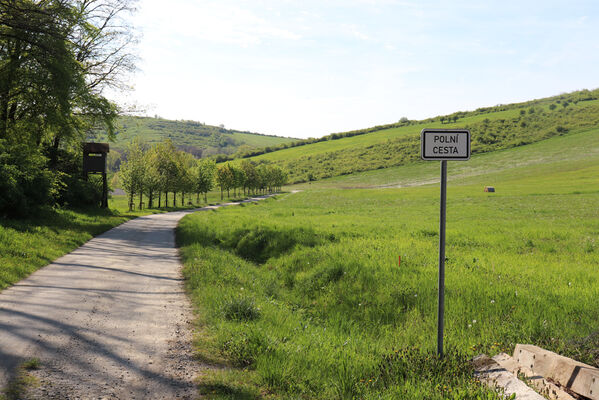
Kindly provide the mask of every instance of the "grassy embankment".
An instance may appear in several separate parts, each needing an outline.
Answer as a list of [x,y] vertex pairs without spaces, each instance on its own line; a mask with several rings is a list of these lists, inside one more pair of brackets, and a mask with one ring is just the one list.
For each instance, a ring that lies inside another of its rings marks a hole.
[[[195,207],[196,205],[181,207],[158,208],[138,210],[129,213],[126,196],[114,196],[109,202],[109,210],[103,210],[95,208],[80,210],[61,209],[57,210],[48,209],[42,210],[39,214],[23,220],[0,219],[0,291],[20,280],[59,257],[75,249],[93,237],[110,229],[130,219],[143,215],[162,212],[166,212]],[[220,194],[215,192],[208,195],[208,204],[220,203]],[[198,205],[204,206],[203,199]],[[172,202],[172,194],[168,201]],[[196,196],[191,196],[194,201]]]
[[[537,144],[473,157],[468,163],[450,163],[446,291],[446,345],[451,351],[444,364],[435,360],[438,223],[438,186],[428,185],[408,188],[335,190],[317,187],[254,205],[186,216],[178,229],[188,286],[198,313],[198,351],[208,361],[236,368],[218,369],[203,378],[200,389],[211,398],[310,398],[427,399],[495,398],[470,380],[466,359],[479,353],[511,352],[515,343],[532,343],[599,366],[599,336],[596,323],[599,317],[599,244],[597,240],[599,232],[599,129],[585,133],[553,138]],[[391,177],[376,176],[377,182],[401,182],[403,177],[415,180],[417,176],[436,177],[439,164],[434,162],[387,170]],[[336,186],[366,185],[373,176],[362,174],[332,182]],[[497,193],[483,193],[482,185],[495,184]],[[476,169],[490,168],[470,177],[466,164]]]
[[413,121],[409,124],[350,137],[326,141],[289,148],[249,158],[256,161],[269,161],[281,166],[290,173],[290,181],[295,183],[310,180],[308,178],[319,179],[413,163],[419,159],[419,135],[422,128],[469,128],[472,134],[472,149],[475,154],[516,147],[553,137],[596,127],[599,123],[599,90],[591,92],[578,92],[522,103],[494,107],[477,111],[456,113],[461,116],[456,122],[442,123],[438,117],[420,121]]

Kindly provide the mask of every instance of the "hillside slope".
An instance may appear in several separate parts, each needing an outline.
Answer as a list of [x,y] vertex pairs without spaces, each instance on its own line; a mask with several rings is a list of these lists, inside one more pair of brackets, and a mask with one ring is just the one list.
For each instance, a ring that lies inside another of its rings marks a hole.
[[[134,138],[140,136],[148,143],[160,142],[165,139],[171,139],[178,148],[193,154],[197,157],[204,157],[217,154],[232,154],[240,150],[247,151],[251,149],[260,148],[291,142],[295,139],[227,129],[220,127],[208,125],[194,121],[180,121],[146,117],[123,116],[118,119],[117,127],[116,140],[110,147],[118,151],[125,150],[127,143]],[[98,131],[88,137],[89,140],[100,141],[108,141],[104,132]]]
[[249,158],[256,161],[268,161],[279,165],[290,171],[290,181],[295,183],[408,164],[419,160],[419,133],[424,128],[468,128],[472,134],[472,154],[484,153],[501,149],[510,148],[540,141],[552,137],[590,129],[599,125],[599,90],[593,91],[580,91],[548,98],[521,103],[485,108],[470,112],[458,112],[449,116],[437,117],[421,121],[406,121],[384,127],[372,128],[363,132],[356,131],[346,138],[343,134],[332,135],[326,140],[303,145],[296,143],[291,147]]
[[[475,184],[493,186],[503,181],[526,177],[562,174],[575,170],[595,169],[599,174],[599,127],[555,137],[530,144],[481,154],[476,154],[468,161],[458,161],[450,162],[448,168],[448,180],[453,184]],[[364,188],[401,188],[439,183],[439,162],[418,161],[406,165],[362,172],[325,179],[319,181],[294,185],[294,189],[320,188],[327,189],[339,188],[343,189]],[[577,184],[580,188],[597,186],[596,174],[582,174]]]

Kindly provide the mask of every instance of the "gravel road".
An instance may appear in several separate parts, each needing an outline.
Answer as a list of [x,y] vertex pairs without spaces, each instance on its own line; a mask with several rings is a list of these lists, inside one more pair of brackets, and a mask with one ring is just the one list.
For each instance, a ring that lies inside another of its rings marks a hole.
[[0,387],[4,387],[13,378],[18,364],[35,357],[41,361],[41,368],[33,373],[39,383],[30,387],[25,397],[49,399],[154,399],[196,398],[198,394],[193,382],[202,368],[193,358],[191,342],[191,307],[184,290],[180,262],[174,240],[174,229],[181,218],[191,211],[146,216],[129,221],[91,240],[73,252],[60,258],[0,294]]

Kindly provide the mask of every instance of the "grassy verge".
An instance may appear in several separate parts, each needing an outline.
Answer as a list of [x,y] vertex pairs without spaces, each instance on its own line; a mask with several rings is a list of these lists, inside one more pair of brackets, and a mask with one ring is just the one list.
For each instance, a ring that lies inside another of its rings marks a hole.
[[597,319],[599,315],[599,298],[597,292],[599,253],[598,183],[588,179],[599,171],[599,166],[573,160],[568,168],[553,168],[549,165],[517,173],[500,172],[495,176],[498,193],[483,193],[479,178],[456,181],[449,187],[446,295],[446,344],[451,353],[443,362],[434,357],[436,326],[438,188],[433,186],[378,190],[309,190],[252,205],[191,215],[182,219],[178,232],[188,285],[199,316],[198,350],[205,360],[234,368],[215,371],[203,381],[203,390],[213,398],[265,398],[472,399],[496,398],[471,380],[467,359],[479,353],[511,352],[516,343],[532,343],[599,366]]
[[40,365],[39,359],[34,358],[24,362],[19,368],[15,378],[10,382],[5,389],[0,392],[0,400],[16,400],[23,399],[27,389],[38,384],[38,380],[34,376],[30,374],[30,371],[39,369]]
[[[0,291],[20,280],[59,257],[75,249],[93,237],[106,231],[128,220],[142,215],[186,209],[204,205],[203,200],[197,205],[189,205],[182,207],[157,208],[138,210],[131,212],[127,211],[128,207],[126,196],[113,196],[109,203],[109,210],[103,210],[96,208],[75,210],[61,209],[45,209],[30,218],[18,220],[0,219]],[[207,200],[211,204],[220,202],[220,194],[211,192]]]

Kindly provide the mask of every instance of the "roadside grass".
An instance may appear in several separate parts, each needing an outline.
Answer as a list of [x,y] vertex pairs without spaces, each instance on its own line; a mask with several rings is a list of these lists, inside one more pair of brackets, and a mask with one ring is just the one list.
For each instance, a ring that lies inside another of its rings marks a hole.
[[19,367],[16,376],[0,393],[0,400],[18,400],[23,399],[26,391],[39,383],[35,377],[28,372],[30,371],[40,369],[40,361],[36,358],[32,358],[22,363]]
[[[94,237],[130,219],[149,214],[167,212],[204,206],[203,197],[198,204],[195,196],[191,196],[192,205],[185,201],[185,206],[172,207],[172,195],[168,202],[171,207],[157,208],[129,211],[126,196],[113,196],[109,201],[109,210],[103,210],[98,208],[80,209],[43,209],[37,214],[25,219],[14,220],[10,219],[0,219],[0,291],[26,277],[33,272],[75,249]],[[220,203],[220,193],[213,192],[208,195],[208,204]],[[224,201],[234,200],[226,198]]]
[[[449,185],[448,202],[446,297],[446,359],[435,358],[436,332],[438,225],[438,187],[432,185],[399,189],[308,190],[267,200],[257,205],[196,213],[183,218],[176,234],[185,266],[184,273],[198,316],[197,350],[204,361],[230,367],[213,370],[201,386],[221,389],[203,392],[211,399],[237,398],[494,399],[500,396],[473,381],[468,359],[479,353],[511,352],[517,342],[535,344],[598,366],[599,270],[599,208],[599,163],[584,158],[570,162],[547,163],[531,168],[457,179]],[[483,193],[481,182],[493,179],[498,193]],[[506,152],[504,161],[516,163],[525,154],[515,148],[512,159]],[[251,257],[244,253],[244,248],[253,248]],[[259,232],[269,232],[268,240]]]

